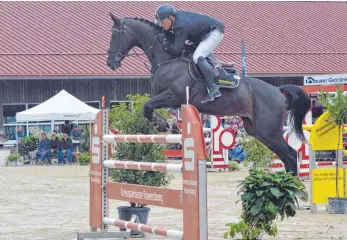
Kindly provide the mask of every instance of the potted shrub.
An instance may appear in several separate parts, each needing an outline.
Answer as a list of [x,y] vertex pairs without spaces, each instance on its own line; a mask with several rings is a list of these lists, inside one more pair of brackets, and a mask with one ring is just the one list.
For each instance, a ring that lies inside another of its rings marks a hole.
[[238,233],[242,237],[237,239],[260,239],[263,235],[265,233],[270,236],[276,236],[278,232],[277,227],[274,221],[276,218],[280,217],[282,222],[287,215],[287,218],[295,216],[297,208],[295,202],[299,207],[298,198],[304,201],[308,201],[308,194],[306,190],[305,185],[290,174],[283,171],[275,173],[268,173],[261,169],[255,169],[237,187],[241,187],[238,193],[241,196],[242,206],[241,220],[237,223],[227,223],[226,226],[230,228],[224,233],[224,238],[232,237],[234,240]]
[[78,163],[83,166],[88,165],[90,162],[90,153],[83,153],[79,155],[78,158]]
[[[152,126],[154,125],[144,118],[142,114],[144,103],[149,99],[148,95],[128,95],[127,98],[134,103],[132,108],[123,103],[111,109],[110,114],[110,128],[114,128],[121,134],[157,134],[157,129]],[[115,147],[117,160],[129,160],[143,162],[163,162],[166,156],[162,155],[168,144],[147,143],[117,143]],[[123,183],[162,187],[167,186],[172,178],[168,173],[162,172],[143,171],[119,169],[112,169],[110,175],[113,181]],[[122,206],[118,207],[118,215],[120,219],[128,221],[130,220],[132,213],[138,216],[141,223],[147,224],[147,221],[150,208],[145,205],[134,202],[129,202],[130,206]],[[139,234],[139,232],[132,230],[130,234],[134,235]],[[126,229],[120,229],[124,231]]]
[[262,143],[253,137],[249,135],[246,135],[246,136],[239,140],[239,144],[241,144],[243,148],[246,153],[246,156],[243,162],[244,166],[248,168],[250,173],[251,171],[258,169],[262,169],[267,170],[270,166],[270,165],[273,161],[274,157],[274,153],[269,149]]
[[18,154],[12,153],[14,154],[10,154],[6,159],[6,161],[7,165],[11,166],[15,166],[20,165],[23,163],[23,160],[20,154]]
[[18,152],[22,155],[25,160],[27,156],[28,157],[29,157],[29,153],[37,149],[38,145],[38,138],[35,136],[28,136],[21,138],[21,142],[20,140],[18,147]]
[[[330,119],[337,125],[338,129],[338,139],[336,149],[336,197],[328,198],[328,209],[329,213],[336,214],[343,214],[347,213],[347,197],[340,197],[339,188],[339,168],[344,167],[339,165],[339,156],[338,151],[344,147],[339,144],[342,142],[342,137],[344,129],[344,125],[347,121],[347,95],[344,95],[343,86],[337,85],[337,90],[335,94],[331,94],[327,92],[320,91],[321,95],[317,97],[322,106],[328,110]],[[344,190],[346,187],[344,185]],[[345,171],[342,172],[345,174]],[[345,179],[345,176],[342,178]]]
[[239,167],[238,162],[234,161],[232,161],[228,163],[229,170],[232,171],[238,171],[239,169]]

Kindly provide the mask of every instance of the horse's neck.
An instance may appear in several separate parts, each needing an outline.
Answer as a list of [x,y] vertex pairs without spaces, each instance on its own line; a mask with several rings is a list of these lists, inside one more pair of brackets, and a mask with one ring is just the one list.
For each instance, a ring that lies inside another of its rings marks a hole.
[[[156,39],[154,38],[158,35],[155,33],[153,38],[148,38],[148,39],[143,45],[145,46],[141,46],[141,48],[145,53],[153,68],[157,67],[157,66],[169,61],[173,59],[174,57],[165,51],[163,47],[158,38]],[[153,43],[152,49],[148,49],[150,48]]]
[[140,25],[142,26],[135,24],[137,25],[133,25],[133,31],[137,33],[138,33],[138,37],[140,44],[141,45],[137,47],[140,47],[146,55],[152,66],[152,69],[157,67],[158,65],[163,64],[174,58],[171,55],[165,51],[157,36],[160,32],[161,31],[150,29],[152,28],[144,25]]
[[165,51],[159,40],[156,40],[156,42],[152,50],[152,60],[150,60],[152,67],[153,68],[154,68],[169,61],[173,59],[174,57]]

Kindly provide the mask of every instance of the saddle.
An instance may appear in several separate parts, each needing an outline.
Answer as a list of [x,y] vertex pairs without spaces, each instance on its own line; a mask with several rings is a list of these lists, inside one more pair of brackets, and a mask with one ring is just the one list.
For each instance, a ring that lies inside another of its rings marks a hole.
[[[212,69],[215,79],[217,86],[224,88],[234,88],[239,85],[240,77],[237,72],[235,68],[235,62],[223,62],[217,59],[213,53],[212,53],[206,57]],[[192,57],[197,46],[193,44],[186,44],[184,50],[182,54],[182,58],[188,61],[190,73],[194,79],[198,79],[193,75],[195,74],[200,78],[204,79],[204,77],[198,66],[193,62]]]

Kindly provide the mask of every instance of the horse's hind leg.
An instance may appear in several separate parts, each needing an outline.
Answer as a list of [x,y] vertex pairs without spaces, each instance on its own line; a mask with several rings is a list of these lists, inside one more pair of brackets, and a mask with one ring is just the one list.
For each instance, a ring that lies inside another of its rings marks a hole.
[[247,134],[251,136],[256,138],[256,131],[254,126],[250,118],[244,117],[242,117],[243,123],[243,125]]
[[254,128],[257,134],[256,138],[262,142],[280,158],[283,163],[285,167],[286,172],[292,172],[292,175],[297,176],[298,171],[297,164],[297,151],[288,145],[283,136],[283,126],[284,112],[281,107],[277,105],[279,107],[274,106],[271,108],[272,112],[272,120],[270,124],[269,122],[268,115],[258,113],[258,116],[255,120]]
[[282,134],[279,135],[277,134],[270,137],[262,138],[261,137],[261,141],[271,150],[275,153],[276,153],[280,160],[283,162],[286,172],[291,172],[293,176],[297,176],[298,172],[297,165],[297,151],[290,147],[284,139]]
[[260,141],[272,151],[284,162],[285,168],[287,172],[292,172],[295,177],[297,174],[297,152],[285,142],[282,134],[268,135],[264,129],[257,129],[251,120],[251,119],[245,117],[241,119],[243,119],[244,127],[248,135],[252,136]]

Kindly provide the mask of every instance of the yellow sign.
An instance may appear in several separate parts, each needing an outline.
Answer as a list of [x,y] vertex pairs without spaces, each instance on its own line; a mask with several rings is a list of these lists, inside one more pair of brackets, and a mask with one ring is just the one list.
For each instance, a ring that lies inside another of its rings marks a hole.
[[[328,168],[324,169],[313,169],[312,172],[312,203],[317,204],[327,204],[328,202],[328,197],[336,197],[336,168]],[[347,169],[339,168],[339,194],[341,198],[344,194],[343,187],[343,170],[345,170],[347,175]],[[347,186],[346,189],[347,191]]]
[[[338,135],[339,133],[337,125],[330,119],[330,115],[328,111],[326,111],[319,117],[313,126],[311,131],[309,143],[311,144],[312,148],[312,150],[335,150],[337,149],[338,139]],[[340,134],[341,134],[340,141],[339,149],[343,151],[342,136],[342,129],[341,127]]]

